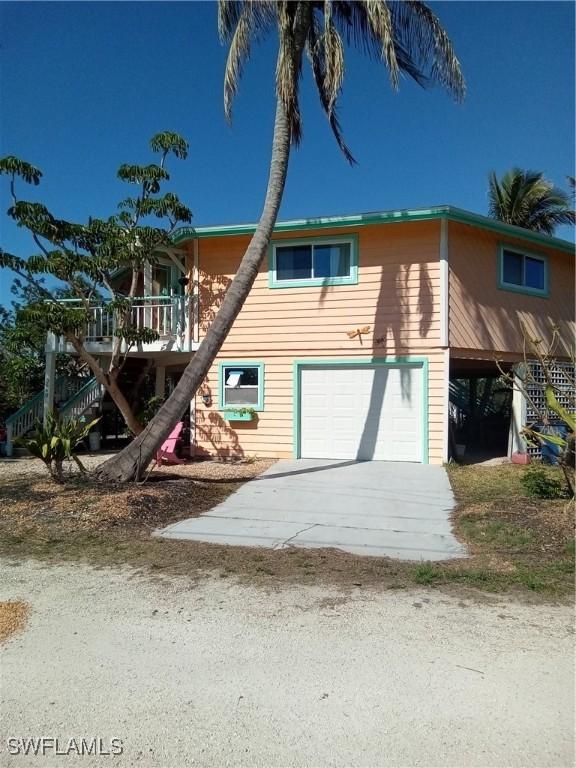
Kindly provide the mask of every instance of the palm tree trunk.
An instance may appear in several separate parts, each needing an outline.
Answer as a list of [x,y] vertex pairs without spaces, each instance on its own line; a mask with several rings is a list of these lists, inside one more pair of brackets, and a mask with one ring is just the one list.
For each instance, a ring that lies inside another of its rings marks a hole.
[[223,344],[251,289],[266,254],[280,207],[286,179],[291,140],[290,127],[284,107],[278,98],[277,103],[269,178],[264,206],[259,223],[219,310],[193,358],[185,370],[173,393],[154,418],[130,445],[99,468],[96,474],[102,481],[123,482],[139,479],[177,421],[182,417],[192,398],[205,378]]

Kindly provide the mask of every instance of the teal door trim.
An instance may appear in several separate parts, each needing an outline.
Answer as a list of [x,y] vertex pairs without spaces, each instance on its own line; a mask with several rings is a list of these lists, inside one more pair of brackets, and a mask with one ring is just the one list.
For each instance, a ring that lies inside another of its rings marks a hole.
[[293,454],[296,459],[301,458],[301,372],[304,367],[320,368],[325,367],[355,367],[378,366],[396,367],[403,366],[418,368],[422,368],[422,464],[429,464],[429,458],[429,363],[428,358],[423,356],[404,356],[400,357],[372,358],[308,359],[294,360],[293,365]]

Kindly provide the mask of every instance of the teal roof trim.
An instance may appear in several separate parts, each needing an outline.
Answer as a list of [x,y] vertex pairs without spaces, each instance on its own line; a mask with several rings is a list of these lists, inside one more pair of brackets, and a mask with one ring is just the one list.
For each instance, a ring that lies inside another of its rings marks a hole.
[[[355,227],[379,224],[386,224],[443,219],[478,227],[521,239],[574,254],[576,246],[568,240],[552,237],[494,220],[484,216],[451,206],[441,206],[426,209],[398,210],[341,216],[281,221],[277,222],[274,228],[274,233],[320,230],[328,228]],[[257,224],[248,224],[199,227],[184,227],[177,230],[171,238],[176,245],[189,240],[213,237],[221,237],[237,235],[249,235],[255,232]]]

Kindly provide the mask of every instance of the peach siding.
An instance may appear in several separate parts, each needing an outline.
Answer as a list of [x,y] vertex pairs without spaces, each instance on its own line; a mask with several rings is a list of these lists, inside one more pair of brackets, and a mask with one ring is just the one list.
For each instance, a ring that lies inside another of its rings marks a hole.
[[[520,330],[521,320],[537,338],[548,339],[553,324],[559,326],[566,350],[573,342],[575,330],[574,313],[574,264],[574,255],[528,243],[470,226],[449,222],[449,264],[450,268],[449,311],[449,334],[452,357],[493,356],[496,352],[512,359],[518,359],[522,351],[522,338]],[[525,251],[549,256],[549,299],[503,290],[498,287],[499,250],[501,243],[521,248]]]
[[[274,239],[290,239],[296,236],[323,236],[357,233],[359,237],[359,285],[276,289],[268,289],[268,263],[263,264],[252,291],[200,393],[210,392],[213,401],[208,408],[198,395],[196,405],[196,434],[199,453],[226,455],[258,455],[282,458],[293,456],[293,360],[409,356],[427,356],[429,361],[429,461],[440,464],[443,455],[444,357],[440,345],[440,317],[439,222],[420,222],[278,235]],[[218,364],[226,360],[263,362],[265,366],[265,403],[257,421],[235,424],[233,429],[221,416],[218,399]],[[235,271],[248,242],[247,236],[235,236],[199,240],[200,310],[200,340],[208,326]],[[372,330],[361,339],[349,339],[346,332],[369,324]]]

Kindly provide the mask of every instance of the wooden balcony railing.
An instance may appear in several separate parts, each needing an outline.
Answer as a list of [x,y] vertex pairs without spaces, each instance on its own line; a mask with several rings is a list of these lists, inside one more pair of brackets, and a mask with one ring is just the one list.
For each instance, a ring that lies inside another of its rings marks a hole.
[[[173,295],[169,296],[146,296],[132,298],[131,323],[137,330],[150,329],[157,333],[161,341],[176,341],[178,347],[183,348],[185,343],[191,339],[192,321],[191,312],[193,297],[188,295],[180,296]],[[111,343],[117,327],[117,319],[108,302],[101,301],[90,305],[89,316],[84,337],[86,343]],[[79,299],[64,299],[63,302],[76,306],[82,306]]]

